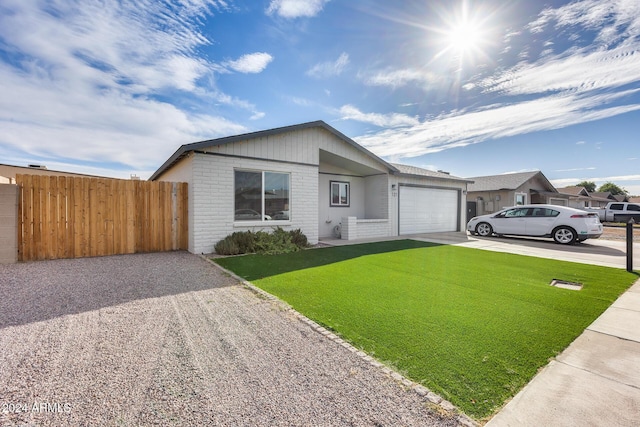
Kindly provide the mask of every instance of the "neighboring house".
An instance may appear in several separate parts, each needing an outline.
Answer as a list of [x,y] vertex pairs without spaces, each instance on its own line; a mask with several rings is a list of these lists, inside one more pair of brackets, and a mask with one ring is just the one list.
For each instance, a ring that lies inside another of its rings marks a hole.
[[616,201],[609,192],[603,193],[589,193],[584,187],[578,186],[572,186],[568,187],[560,188],[557,189],[559,193],[567,194],[570,196],[569,201],[569,206],[580,209],[589,208],[599,208],[603,207],[608,203],[612,201]]
[[593,203],[596,203],[585,188],[581,186],[568,186],[570,187],[557,188],[557,191],[562,194],[565,194],[569,196],[569,201],[568,206],[573,208],[582,209],[592,207],[598,207]]
[[301,229],[313,245],[321,238],[334,237],[340,224],[342,239],[393,236],[407,234],[465,230],[465,194],[469,180],[419,168],[389,164],[324,122],[318,121],[182,145],[149,179],[189,182],[189,251],[196,253],[211,253],[216,242],[236,231],[270,229],[277,226],[287,229]]
[[506,207],[528,204],[552,204],[564,206],[569,205],[569,195],[559,193],[541,171],[525,172],[468,178],[474,182],[468,185],[467,200],[467,216],[469,217],[496,212]]
[[90,177],[97,177],[92,175],[61,171],[46,169],[48,167],[41,165],[18,166],[14,165],[0,164],[0,183],[6,183],[15,184],[15,179],[17,174],[43,175],[54,176]]
[[589,194],[594,200],[598,201],[598,205],[595,207],[603,207],[607,204],[611,202],[616,202],[625,201],[626,196],[622,196],[620,201],[620,197],[614,195],[609,192],[594,192]]
[[628,198],[628,202],[635,203],[640,203],[640,196],[633,196]]

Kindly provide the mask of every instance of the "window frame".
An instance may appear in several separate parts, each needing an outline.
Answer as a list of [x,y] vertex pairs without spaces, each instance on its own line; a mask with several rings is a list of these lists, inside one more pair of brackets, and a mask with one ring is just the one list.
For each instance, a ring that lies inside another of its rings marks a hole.
[[[350,207],[350,181],[343,181],[331,180],[330,182],[329,197],[330,207]],[[334,184],[338,184],[338,203],[334,203]],[[341,203],[341,190],[343,184],[345,189],[346,195],[346,203]]]
[[[291,172],[286,172],[262,169],[234,168],[233,171],[234,175],[233,194],[233,222],[237,224],[243,224],[259,222],[274,222],[282,224],[283,223],[291,222]],[[236,175],[237,172],[244,172],[260,174],[260,191],[261,197],[260,206],[261,212],[257,212],[261,217],[254,219],[237,219],[235,213],[238,209],[236,203],[237,190]],[[265,185],[265,174],[268,173],[286,175],[288,180],[287,184],[288,188],[288,197],[287,197],[289,209],[289,214],[287,219],[264,219],[267,215],[266,210]]]

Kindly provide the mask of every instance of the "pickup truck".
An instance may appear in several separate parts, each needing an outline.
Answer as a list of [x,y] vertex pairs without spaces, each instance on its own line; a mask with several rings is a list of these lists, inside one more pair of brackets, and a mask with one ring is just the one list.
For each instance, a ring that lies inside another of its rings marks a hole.
[[616,202],[609,202],[604,208],[594,209],[589,209],[589,211],[593,210],[599,214],[601,222],[627,222],[633,217],[636,223],[640,223],[640,203]]

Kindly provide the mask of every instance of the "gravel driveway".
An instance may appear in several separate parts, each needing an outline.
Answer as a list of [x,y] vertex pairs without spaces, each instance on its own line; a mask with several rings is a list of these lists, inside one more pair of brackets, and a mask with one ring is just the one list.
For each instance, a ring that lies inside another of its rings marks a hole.
[[407,390],[356,355],[319,334],[274,303],[258,297],[200,257],[181,252],[34,262],[0,266],[0,425],[259,425],[386,425],[446,426],[458,424],[452,417],[438,417],[438,411],[417,393]]

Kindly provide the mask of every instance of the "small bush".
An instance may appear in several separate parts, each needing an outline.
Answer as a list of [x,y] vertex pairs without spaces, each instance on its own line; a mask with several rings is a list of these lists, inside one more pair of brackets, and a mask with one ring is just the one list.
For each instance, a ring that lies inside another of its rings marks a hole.
[[227,236],[225,239],[221,240],[215,244],[214,249],[217,254],[226,255],[236,255],[241,253],[239,247],[235,241],[233,240],[232,236]]
[[291,236],[291,240],[293,244],[300,248],[305,248],[309,246],[308,240],[306,236],[300,229],[295,229],[297,230],[292,230],[289,232]]
[[277,226],[271,233],[263,231],[251,232],[253,231],[235,232],[215,244],[214,248],[216,253],[222,255],[234,255],[248,253],[275,254],[294,252],[309,246],[307,237],[298,229],[290,231],[286,231]]
[[232,240],[236,243],[241,253],[250,253],[255,252],[256,238],[256,234],[250,231],[245,232],[235,232],[230,236]]

